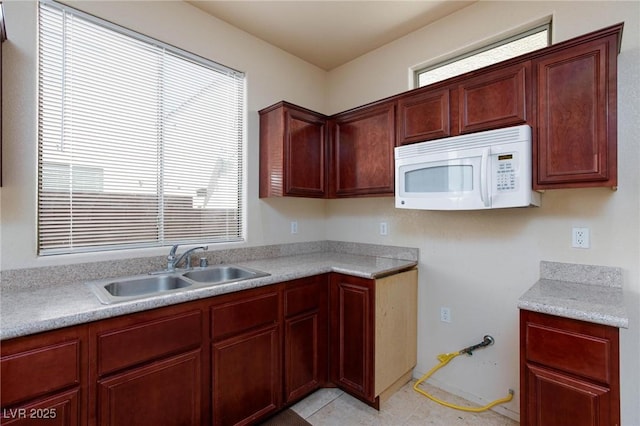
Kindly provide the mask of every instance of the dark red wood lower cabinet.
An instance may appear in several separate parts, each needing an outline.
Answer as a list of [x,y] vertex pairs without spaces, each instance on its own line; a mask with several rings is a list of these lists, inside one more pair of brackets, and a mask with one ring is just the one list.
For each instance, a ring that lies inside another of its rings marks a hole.
[[288,404],[298,400],[324,385],[328,379],[328,295],[327,274],[286,282],[284,293],[284,402]]
[[330,373],[333,382],[350,393],[373,403],[375,399],[373,387],[374,373],[374,354],[373,350],[374,328],[374,281],[334,273],[331,278],[330,294],[331,300],[332,359]]
[[119,426],[124,425],[201,425],[201,360],[200,351],[198,350],[124,372],[99,381],[98,386],[98,424]]
[[[198,425],[213,424],[217,426],[257,424],[284,407],[292,404],[321,387],[336,386],[374,406],[408,380],[415,364],[417,289],[417,271],[413,270],[374,280],[334,273],[318,275],[195,301],[112,318],[78,326],[4,341],[0,347],[2,424],[19,425],[47,424],[54,425]],[[380,332],[381,343],[374,347],[375,330]],[[381,321],[376,324],[376,311]]]
[[281,316],[281,286],[269,286],[238,292],[215,298],[210,308],[211,342],[211,367],[213,423],[217,426],[242,425],[253,424],[278,410],[282,405]]
[[1,385],[0,396],[0,425],[64,425],[71,426],[85,424],[87,403],[87,350],[86,327],[79,326],[32,335],[1,342],[0,348]]
[[279,334],[277,326],[271,326],[242,334],[213,344],[212,349],[212,395],[214,424],[220,426],[249,424],[276,411],[280,407],[281,371],[280,365]]
[[520,316],[521,370],[521,425],[526,426],[616,426],[620,425],[619,348],[618,328],[522,310]]

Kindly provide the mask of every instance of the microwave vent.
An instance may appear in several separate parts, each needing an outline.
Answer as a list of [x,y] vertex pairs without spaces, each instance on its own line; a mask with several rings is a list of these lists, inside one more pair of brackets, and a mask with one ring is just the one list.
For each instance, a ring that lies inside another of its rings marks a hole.
[[462,135],[439,139],[416,143],[395,148],[395,159],[408,158],[425,154],[443,152],[455,150],[465,149],[512,143],[522,141],[531,140],[531,128],[528,124],[506,128],[481,132]]

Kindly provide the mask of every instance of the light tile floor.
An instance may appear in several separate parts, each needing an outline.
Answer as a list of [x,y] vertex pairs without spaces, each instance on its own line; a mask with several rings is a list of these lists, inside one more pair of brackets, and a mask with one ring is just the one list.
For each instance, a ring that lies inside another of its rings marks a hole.
[[[377,411],[340,390],[336,389],[323,389],[311,395],[292,407],[292,409],[314,426],[348,426],[355,425],[404,426],[433,425],[448,426],[452,425],[503,426],[514,426],[520,423],[501,415],[491,410],[479,413],[466,412],[442,406],[415,392],[412,381],[406,385],[393,395],[382,406],[382,411]],[[467,401],[443,391],[428,384],[421,384],[422,388],[431,394],[449,402],[464,406],[474,406]]]

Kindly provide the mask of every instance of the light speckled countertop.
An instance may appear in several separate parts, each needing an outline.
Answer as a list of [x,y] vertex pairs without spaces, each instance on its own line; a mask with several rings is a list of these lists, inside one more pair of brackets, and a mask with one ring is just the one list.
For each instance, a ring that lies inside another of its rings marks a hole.
[[518,307],[522,309],[621,328],[628,328],[629,320],[625,308],[622,284],[622,271],[618,268],[587,265],[581,265],[542,261],[541,266],[541,278],[519,299]]
[[[83,323],[209,297],[329,272],[338,272],[365,278],[376,278],[417,266],[417,249],[409,249],[410,256],[406,256],[406,250],[397,252],[410,259],[403,259],[379,256],[382,246],[363,245],[355,248],[351,242],[345,251],[342,245],[336,253],[336,243],[330,245],[327,251],[316,251],[305,254],[227,262],[269,273],[269,276],[226,284],[189,290],[109,305],[102,305],[86,283],[90,279],[79,281],[77,275],[68,282],[58,282],[54,284],[30,285],[3,285],[0,304],[0,339],[2,340]],[[371,255],[355,255],[347,251],[365,252]],[[326,244],[319,249],[327,249]]]

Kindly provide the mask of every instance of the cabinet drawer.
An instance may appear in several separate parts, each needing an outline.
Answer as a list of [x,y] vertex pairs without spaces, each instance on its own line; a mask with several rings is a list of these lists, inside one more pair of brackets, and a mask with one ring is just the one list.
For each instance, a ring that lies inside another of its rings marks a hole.
[[4,407],[68,387],[80,384],[80,351],[81,345],[80,340],[72,340],[2,357],[1,364],[2,385],[1,404]]
[[253,328],[268,324],[277,322],[279,309],[278,300],[278,290],[266,292],[260,292],[254,295],[243,293],[237,295],[233,295],[228,302],[213,306],[211,309],[211,327],[212,339],[217,340],[234,335]]
[[81,424],[80,406],[81,392],[79,388],[68,391],[54,394],[54,396],[38,400],[30,404],[14,408],[7,409],[3,409],[0,418],[0,424],[7,426],[31,426],[35,425],[58,426],[76,426]]
[[288,317],[302,313],[320,309],[323,301],[326,303],[326,299],[327,289],[327,275],[318,276],[291,281],[286,285],[284,297],[284,306],[285,316]]
[[593,379],[603,383],[611,383],[611,372],[609,366],[611,362],[611,342],[605,338],[569,330],[564,330],[540,324],[528,323],[526,327],[526,360],[544,365],[587,378]]
[[157,320],[109,330],[98,334],[97,338],[98,350],[98,373],[102,376],[124,368],[190,349],[200,345],[202,338],[202,314],[200,310],[158,319]]

